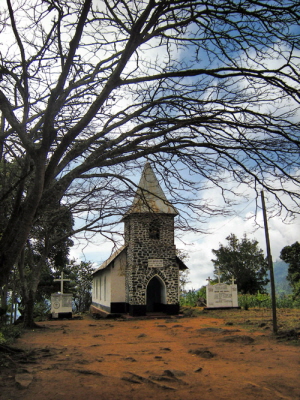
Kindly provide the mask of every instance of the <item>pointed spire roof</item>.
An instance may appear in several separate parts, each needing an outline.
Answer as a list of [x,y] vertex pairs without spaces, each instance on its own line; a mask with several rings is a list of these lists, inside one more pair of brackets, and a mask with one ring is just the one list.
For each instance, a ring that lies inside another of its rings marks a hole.
[[131,207],[127,213],[127,215],[133,213],[156,213],[171,214],[178,215],[178,212],[167,199],[161,188],[159,183],[150,165],[150,163],[146,163],[139,183],[138,188]]

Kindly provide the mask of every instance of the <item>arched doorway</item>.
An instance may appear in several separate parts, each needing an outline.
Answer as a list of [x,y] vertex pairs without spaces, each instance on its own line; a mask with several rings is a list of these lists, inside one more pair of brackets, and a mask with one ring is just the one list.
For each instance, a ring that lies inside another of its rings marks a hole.
[[164,310],[164,305],[166,301],[166,290],[164,282],[157,276],[154,276],[149,282],[147,288],[147,312],[163,312]]

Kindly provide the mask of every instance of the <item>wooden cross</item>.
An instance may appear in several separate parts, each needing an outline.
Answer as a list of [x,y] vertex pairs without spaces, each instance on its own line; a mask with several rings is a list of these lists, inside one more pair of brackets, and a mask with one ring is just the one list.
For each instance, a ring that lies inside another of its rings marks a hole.
[[212,279],[209,277],[205,280],[209,282],[208,283],[209,285]]
[[66,281],[70,281],[70,279],[65,279],[63,278],[64,274],[65,273],[61,272],[61,277],[58,279],[54,279],[54,281],[60,281],[61,283],[61,294],[63,294],[63,282]]

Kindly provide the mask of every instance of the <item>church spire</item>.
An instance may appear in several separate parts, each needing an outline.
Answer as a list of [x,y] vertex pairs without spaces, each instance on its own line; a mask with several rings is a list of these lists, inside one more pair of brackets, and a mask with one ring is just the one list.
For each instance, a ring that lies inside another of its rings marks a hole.
[[171,214],[178,215],[178,211],[171,204],[167,199],[161,188],[159,183],[148,161],[145,165],[132,205],[127,214],[136,213],[149,213]]

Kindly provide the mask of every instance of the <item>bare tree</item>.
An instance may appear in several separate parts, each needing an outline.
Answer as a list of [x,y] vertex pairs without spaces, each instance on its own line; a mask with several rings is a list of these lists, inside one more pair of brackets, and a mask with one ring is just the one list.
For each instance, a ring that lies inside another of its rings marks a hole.
[[[272,194],[281,211],[294,212],[299,206],[299,125],[296,118],[299,106],[299,29],[300,5],[298,0],[260,2],[256,0],[209,0],[205,1],[131,0],[76,0],[72,1],[38,0],[8,0],[0,6],[1,45],[0,136],[0,154],[2,160],[17,160],[21,171],[14,187],[16,192],[11,214],[1,234],[0,249],[0,283],[4,282],[24,246],[37,219],[61,202],[85,222],[77,230],[110,234],[115,219],[126,209],[133,187],[132,174],[148,157],[163,179],[175,206],[185,208],[187,216],[203,216],[222,211],[209,202],[199,202],[199,191],[212,186],[219,187],[224,198],[240,184],[246,184],[259,194],[261,188]],[[292,202],[290,207],[284,200],[287,196]],[[237,184],[228,187],[228,180]]]

